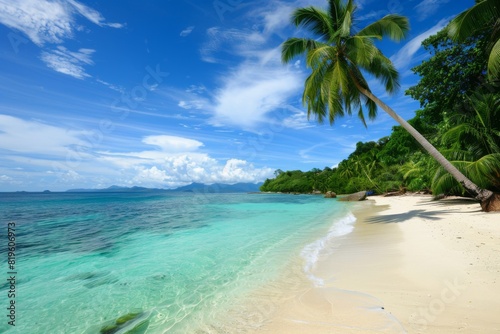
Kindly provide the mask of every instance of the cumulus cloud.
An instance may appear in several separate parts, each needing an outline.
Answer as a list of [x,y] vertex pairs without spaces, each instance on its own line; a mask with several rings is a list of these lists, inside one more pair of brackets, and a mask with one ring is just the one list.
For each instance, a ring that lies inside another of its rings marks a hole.
[[[203,143],[192,139],[172,136],[161,136],[152,140],[144,138],[143,142],[159,147],[160,151],[149,151],[121,153],[102,152],[101,158],[133,174],[132,183],[148,186],[166,186],[173,187],[196,182],[208,184],[217,183],[259,182],[271,176],[273,171],[270,167],[257,168],[247,161],[233,158],[222,161],[213,158],[205,153],[199,152],[198,148],[203,146]],[[174,150],[171,146],[172,142],[179,144]]]
[[156,165],[151,167],[141,166],[136,167],[137,174],[133,179],[133,184],[138,184],[151,186],[160,184],[164,186],[175,187],[195,182],[208,184],[217,183],[223,183],[232,184],[240,182],[248,182],[253,183],[258,182],[270,177],[274,171],[270,168],[256,168],[248,161],[236,159],[229,159],[223,164],[212,158],[206,155],[179,155],[175,156],[167,157],[161,165]]
[[[16,187],[26,185],[36,179],[37,185],[41,185],[40,177],[50,181],[51,186],[57,185],[62,190],[72,187],[95,187],[99,185],[105,187],[115,184],[126,185],[138,185],[163,188],[180,186],[194,182],[210,184],[215,183],[259,182],[272,176],[273,169],[265,167],[257,167],[248,161],[232,157],[224,159],[216,159],[207,153],[204,143],[196,139],[163,134],[159,135],[146,136],[140,139],[127,139],[126,145],[145,148],[141,151],[133,152],[119,152],[114,149],[104,150],[97,147],[88,139],[93,133],[82,131],[74,131],[32,120],[25,120],[12,116],[0,115],[0,149],[3,153],[0,169],[0,182],[11,184],[20,178],[25,179],[21,185],[17,183]],[[21,172],[14,174],[17,167]]]

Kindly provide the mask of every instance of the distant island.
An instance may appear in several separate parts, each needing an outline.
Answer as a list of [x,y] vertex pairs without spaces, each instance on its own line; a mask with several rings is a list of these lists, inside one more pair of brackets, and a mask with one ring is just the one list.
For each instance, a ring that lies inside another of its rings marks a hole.
[[107,188],[99,189],[70,189],[65,192],[121,192],[119,193],[128,192],[135,193],[158,192],[188,192],[223,193],[248,192],[258,192],[260,187],[264,183],[245,183],[227,184],[217,183],[208,185],[200,183],[194,183],[173,189],[152,188],[140,187],[136,186],[130,187],[125,187],[113,185]]

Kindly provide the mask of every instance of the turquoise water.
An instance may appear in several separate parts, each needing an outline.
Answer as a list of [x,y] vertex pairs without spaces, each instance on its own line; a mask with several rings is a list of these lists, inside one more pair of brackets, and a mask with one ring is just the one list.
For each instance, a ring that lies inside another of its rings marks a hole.
[[[290,261],[302,258],[304,273],[318,286],[322,282],[308,273],[326,242],[351,230],[354,220],[347,204],[316,196],[265,194],[210,194],[172,193],[166,194],[92,193],[4,194],[0,196],[4,239],[8,222],[16,222],[16,327],[9,326],[4,314],[0,329],[1,333],[100,333],[108,325],[108,333],[206,333],[197,326],[219,321],[235,303],[282,273]],[[7,276],[5,243],[2,243],[3,275]],[[0,294],[6,297],[9,287],[3,278]],[[116,322],[117,318],[133,313],[129,318]],[[2,297],[4,313],[9,301]]]

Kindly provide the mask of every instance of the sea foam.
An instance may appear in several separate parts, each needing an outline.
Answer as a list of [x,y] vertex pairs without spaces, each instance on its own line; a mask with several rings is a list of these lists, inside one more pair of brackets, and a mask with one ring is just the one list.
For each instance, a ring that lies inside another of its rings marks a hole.
[[320,256],[332,242],[335,239],[348,234],[352,232],[354,228],[354,222],[357,220],[351,211],[338,220],[336,219],[325,236],[305,246],[300,254],[305,260],[304,271],[309,279],[318,287],[324,286],[324,280],[321,278],[316,276],[312,273],[318,261]]

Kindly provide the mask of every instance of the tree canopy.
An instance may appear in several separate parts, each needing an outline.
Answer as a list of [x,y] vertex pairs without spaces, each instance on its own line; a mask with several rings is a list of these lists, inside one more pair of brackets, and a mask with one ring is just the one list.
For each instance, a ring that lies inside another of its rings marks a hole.
[[[420,81],[405,92],[422,103],[421,108],[409,122],[413,127],[423,134],[461,171],[479,185],[496,192],[500,191],[500,90],[489,81],[486,70],[488,65],[488,47],[491,43],[491,32],[486,28],[464,39],[456,40],[450,38],[447,29],[443,30],[423,41],[424,48],[430,53],[430,57],[412,70],[420,76]],[[425,154],[416,140],[400,126],[396,126],[390,135],[375,142],[356,143],[356,150],[347,158],[334,167],[317,168],[307,172],[297,171],[279,173],[276,178],[267,180],[261,188],[262,191],[301,192],[310,192],[314,190],[347,193],[363,190],[373,190],[378,193],[403,190],[432,192],[436,195],[468,195],[461,184],[451,178],[429,155]],[[325,113],[317,117],[326,117],[333,121],[327,109],[320,109]],[[312,42],[303,44],[304,50],[314,47]],[[326,101],[315,101],[325,108],[330,107]],[[320,71],[322,76],[332,69],[327,68]],[[305,90],[304,97],[308,102],[308,94]],[[311,55],[311,66],[315,65]]]

